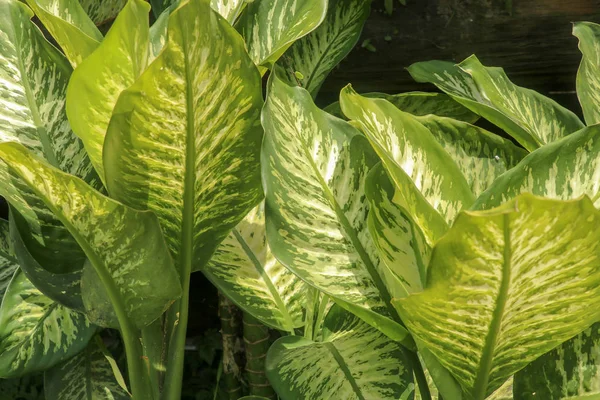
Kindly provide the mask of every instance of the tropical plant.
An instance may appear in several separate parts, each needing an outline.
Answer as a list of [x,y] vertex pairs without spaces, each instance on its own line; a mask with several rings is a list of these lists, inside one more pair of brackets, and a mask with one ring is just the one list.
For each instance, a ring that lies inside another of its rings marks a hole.
[[[219,289],[222,341],[221,398],[280,399],[559,399],[599,395],[600,258],[600,178],[599,111],[600,25],[579,22],[574,29],[584,57],[576,81],[587,127],[576,115],[545,96],[514,85],[500,68],[485,67],[474,55],[459,64],[435,61],[414,64],[408,70],[417,81],[434,83],[444,93],[358,94],[349,86],[342,90],[339,102],[321,109],[314,103],[324,79],[357,42],[371,4],[365,0],[152,1],[155,18],[149,18],[150,6],[146,1],[0,0],[0,193],[10,204],[9,219],[0,221],[0,377],[12,379],[43,371],[46,399],[181,399],[187,321],[203,311],[189,309],[190,274],[199,270]],[[125,367],[116,360],[104,340],[110,329],[118,329],[126,358]],[[481,116],[507,134],[502,137],[475,125]],[[35,14],[62,50],[50,44],[30,18]],[[105,37],[96,26],[112,20]],[[6,386],[6,393],[38,394]]]

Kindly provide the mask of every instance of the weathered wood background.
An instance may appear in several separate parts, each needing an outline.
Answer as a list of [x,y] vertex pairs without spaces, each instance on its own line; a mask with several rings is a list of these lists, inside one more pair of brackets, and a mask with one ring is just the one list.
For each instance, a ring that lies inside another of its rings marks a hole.
[[[577,47],[578,40],[571,34],[572,22],[585,20],[600,23],[600,0],[407,0],[407,5],[403,6],[396,0],[392,16],[383,12],[383,0],[374,0],[372,10],[358,45],[328,78],[321,91],[319,102],[325,104],[336,99],[341,88],[350,82],[360,92],[374,91],[397,93],[415,90],[434,90],[432,86],[415,83],[404,68],[415,62],[436,59],[460,62],[471,54],[476,54],[485,65],[504,67],[508,75],[516,84],[531,88],[554,98],[562,104],[580,113],[575,93],[575,77],[581,56]],[[376,48],[375,53],[359,46],[366,39],[370,39],[370,43]]]

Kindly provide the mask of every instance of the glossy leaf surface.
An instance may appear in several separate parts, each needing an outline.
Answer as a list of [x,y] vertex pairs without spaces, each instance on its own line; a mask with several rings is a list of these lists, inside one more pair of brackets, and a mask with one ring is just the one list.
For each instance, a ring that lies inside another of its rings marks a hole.
[[515,373],[540,356],[588,327],[600,318],[600,269],[598,261],[600,254],[599,231],[595,230],[600,214],[588,198],[569,201],[550,200],[524,194],[493,210],[461,213],[450,230],[434,247],[430,264],[426,289],[422,292],[394,302],[408,328],[439,360],[455,377],[462,387],[467,399],[483,400]]

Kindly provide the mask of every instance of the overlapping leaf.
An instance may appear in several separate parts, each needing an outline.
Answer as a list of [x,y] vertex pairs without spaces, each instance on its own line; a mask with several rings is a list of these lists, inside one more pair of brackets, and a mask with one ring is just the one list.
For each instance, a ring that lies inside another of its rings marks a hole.
[[414,388],[412,381],[412,369],[402,347],[369,325],[338,307],[334,307],[325,320],[325,335],[322,342],[316,342],[297,336],[289,336],[278,339],[268,351],[266,363],[267,376],[280,397],[284,400],[329,399],[335,398],[352,400],[377,399],[412,399]]
[[473,209],[486,209],[497,206],[513,198],[522,193],[532,193],[536,195],[557,199],[573,199],[585,194],[589,196],[597,207],[600,206],[600,139],[600,126],[595,125],[581,130],[561,140],[542,147],[528,155],[515,167],[498,178],[491,187],[482,194],[473,205]]
[[[121,323],[126,317],[139,327],[143,327],[159,317],[162,313],[181,293],[178,276],[169,254],[156,217],[150,213],[133,210],[100,194],[76,177],[64,173],[52,167],[26,150],[22,145],[15,143],[0,144],[0,157],[28,189],[34,192],[69,231],[84,251],[99,279],[93,279],[87,284],[92,286],[87,290],[83,290],[86,309],[94,322],[114,327],[116,321],[99,319],[95,308],[114,309]],[[107,306],[97,302],[86,302],[86,296],[97,299],[100,284],[112,303]],[[157,281],[156,276],[162,277]]]
[[492,122],[514,137],[527,150],[532,151],[545,144],[550,143],[583,128],[583,125],[574,113],[562,107],[554,101],[534,91],[517,86],[512,83],[501,68],[485,67],[474,55],[457,65],[449,62],[434,61],[415,63],[407,69],[416,81],[433,83],[440,89],[471,110]]
[[564,344],[535,360],[522,370],[516,374],[514,384],[514,400],[524,400],[532,398],[549,399],[564,399],[587,395],[591,399],[600,394],[600,324],[596,323]]
[[32,8],[36,15],[41,21],[61,47],[73,67],[75,67],[83,61],[87,56],[91,54],[103,39],[102,35],[81,5],[78,0],[27,0],[27,4]]
[[[114,371],[117,365],[111,355],[104,349],[100,337],[95,337],[86,348],[74,357],[51,368],[44,373],[44,392],[47,400],[64,400],[68,399],[87,400],[123,400],[132,398],[124,389],[124,381],[118,370]],[[116,371],[119,375],[115,377]]]
[[318,109],[305,89],[286,85],[275,73],[271,75],[267,100],[262,117],[265,134],[262,156],[263,180],[266,195],[267,237],[272,251],[278,260],[304,280],[332,297],[341,305],[398,340],[405,339],[405,330],[393,320],[395,312],[390,305],[390,299],[399,295],[401,289],[397,278],[380,261],[366,226],[368,206],[365,196],[365,177],[378,159],[359,131],[349,124]]
[[9,222],[3,219],[0,219],[0,302],[1,302],[5,292],[15,272],[19,267],[10,243]]
[[97,25],[104,23],[116,17],[121,10],[125,7],[127,0],[79,0],[82,7],[93,22]]
[[344,114],[359,123],[364,133],[381,159],[382,163],[395,186],[394,202],[410,213],[430,244],[442,235],[461,209],[469,207],[475,199],[467,182],[456,164],[428,129],[413,116],[400,110],[384,99],[369,99],[359,95],[347,86],[341,93],[340,100]]
[[589,125],[600,123],[600,80],[599,76],[600,72],[600,25],[589,22],[581,22],[574,24],[573,33],[579,40],[579,48],[583,56],[577,75],[577,93],[582,108],[586,123]]
[[46,369],[76,354],[85,347],[97,329],[83,315],[59,305],[43,295],[28,281],[23,273],[18,270],[11,281],[4,296],[0,310],[0,374],[3,378],[17,376]]
[[260,68],[262,74],[275,63],[294,42],[315,29],[322,23],[326,16],[327,0],[265,0],[252,2],[247,6],[236,26],[244,39],[251,58]]
[[[328,74],[347,55],[357,42],[370,11],[370,0],[330,0],[327,7],[327,15],[319,27],[294,43],[281,58],[280,63],[291,81],[297,81],[298,85],[308,90],[314,98]],[[299,73],[302,78],[297,78]]]
[[515,373],[540,356],[600,320],[600,233],[596,228],[600,215],[588,198],[569,201],[550,200],[524,194],[499,208],[486,211],[461,213],[448,233],[435,246],[429,268],[426,291],[394,302],[404,322],[414,336],[429,349],[460,383],[467,399],[483,400]]
[[[419,116],[433,114],[438,116],[447,117],[470,123],[476,122],[480,117],[453,99],[449,95],[442,93],[418,92],[410,92],[392,95],[378,92],[360,94],[364,97],[371,98],[379,98],[387,100],[402,111]],[[323,110],[333,115],[344,119],[344,115],[339,102],[334,102]]]
[[164,50],[132,86],[121,94],[114,111],[104,146],[104,163],[108,189],[112,196],[137,209],[150,209],[158,215],[173,255],[183,275],[202,267],[229,232],[259,201],[261,195],[259,161],[260,142],[262,137],[259,115],[262,104],[260,75],[246,53],[242,39],[225,20],[212,10],[206,0],[191,0],[183,2],[169,17],[169,38]]
[[266,241],[264,206],[262,202],[246,216],[233,230],[217,249],[211,260],[203,270],[204,274],[213,282],[218,289],[245,311],[251,314],[263,323],[280,330],[290,332],[303,325],[303,307],[308,292],[304,283],[276,260],[272,254]]
[[130,87],[145,69],[148,61],[149,46],[148,3],[142,0],[130,0],[117,18],[104,40],[91,55],[78,65],[72,76],[68,86],[66,108],[67,113],[74,132],[80,137],[91,160],[100,177],[104,179],[102,151],[106,133],[113,109],[121,92]]

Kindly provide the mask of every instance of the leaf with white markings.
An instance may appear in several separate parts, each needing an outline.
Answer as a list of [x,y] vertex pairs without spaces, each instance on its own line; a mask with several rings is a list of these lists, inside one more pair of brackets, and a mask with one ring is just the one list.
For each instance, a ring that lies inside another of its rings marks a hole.
[[[479,118],[479,116],[451,98],[449,95],[442,93],[418,92],[408,92],[394,95],[376,92],[361,94],[361,96],[368,98],[379,98],[387,100],[402,111],[418,116],[422,116],[432,114],[439,116],[452,118],[469,123],[475,123]],[[334,102],[325,108],[324,111],[341,118],[345,118],[339,102]]]
[[[370,12],[370,0],[329,0],[326,18],[319,27],[294,43],[281,58],[279,62],[286,72],[291,82],[295,81],[310,92],[313,98],[315,98],[324,80],[331,71],[350,51],[354,47],[358,40],[365,22]],[[300,80],[296,78],[297,71],[303,76]]]
[[263,0],[251,2],[247,7],[237,23],[236,27],[243,37],[245,41],[251,58],[259,68],[262,75],[268,69],[272,67],[275,63],[294,42],[317,28],[323,21],[326,15],[327,7],[327,0]]
[[600,207],[600,131],[600,125],[595,125],[583,129],[559,141],[544,146],[528,155],[516,166],[499,177],[489,189],[482,193],[473,205],[472,209],[486,209],[497,206],[513,198],[522,193],[531,193],[535,195],[564,200],[573,199],[583,195],[590,196],[596,207]]
[[379,259],[366,225],[368,203],[365,197],[365,179],[369,171],[379,160],[359,131],[346,122],[331,116],[315,107],[309,93],[303,88],[289,86],[280,79],[276,70],[270,77],[268,95],[262,118],[265,131],[262,156],[263,180],[266,196],[267,236],[271,250],[279,261],[308,283],[334,298],[336,302],[398,340],[404,340],[406,332],[398,322],[397,316],[390,303],[391,298],[402,294],[398,280]]
[[478,196],[493,183],[496,178],[513,167],[527,155],[526,151],[509,141],[476,126],[449,118],[440,117],[432,115],[415,118],[427,128],[452,158],[467,181],[474,195]]
[[76,68],[69,83],[67,92],[66,109],[73,131],[80,137],[93,164],[100,177],[104,179],[102,152],[105,136],[114,107],[120,94],[134,83],[147,66],[149,49],[148,3],[142,0],[130,0],[119,15],[99,47]]
[[44,392],[47,400],[65,400],[69,399],[86,400],[122,400],[131,399],[130,394],[126,392],[122,386],[124,384],[122,376],[115,376],[115,371],[111,364],[110,356],[104,348],[100,338],[96,336],[83,351],[66,361],[44,372]]
[[262,202],[240,222],[218,248],[203,272],[215,285],[223,293],[246,312],[251,314],[265,324],[283,331],[292,332],[303,325],[303,305],[308,292],[304,283],[276,260],[272,254],[266,241],[264,205]]
[[28,373],[44,370],[76,354],[85,347],[97,328],[90,324],[84,315],[61,306],[44,296],[28,281],[23,272],[16,272],[7,289],[0,307],[0,374],[2,378],[19,376]]
[[82,7],[90,18],[96,25],[100,25],[116,17],[125,6],[128,0],[79,0]]
[[468,183],[456,164],[433,135],[415,116],[401,111],[385,99],[370,99],[360,96],[349,86],[342,90],[340,97],[341,106],[345,114],[359,123],[364,133],[381,159],[382,163],[395,186],[396,192],[394,198],[395,203],[410,213],[430,244],[442,235],[461,209],[470,207],[475,198]]
[[173,256],[183,276],[202,267],[229,232],[259,201],[261,196],[259,154],[262,132],[259,119],[262,104],[260,75],[246,53],[243,42],[235,30],[203,0],[184,1],[170,16],[168,41],[163,51],[134,84],[121,95],[113,113],[104,145],[104,162],[107,184],[111,196],[137,209],[150,209],[158,215]]
[[574,113],[564,108],[554,101],[534,91],[517,86],[512,83],[501,68],[483,66],[474,55],[457,65],[449,62],[436,61],[420,62],[412,65],[407,69],[416,81],[432,83],[469,109],[487,119],[507,132],[528,150],[532,151],[545,144],[550,143],[583,128],[583,124]]
[[73,67],[75,67],[83,61],[87,56],[91,54],[103,39],[102,35],[94,23],[86,13],[78,0],[26,0],[28,4],[61,47]]
[[435,246],[429,267],[426,289],[422,292],[394,302],[406,326],[419,342],[424,344],[453,375],[462,387],[467,399],[483,400],[515,373],[540,356],[600,320],[600,232],[596,228],[600,215],[588,198],[568,201],[551,200],[524,194],[496,209],[461,213],[450,230]]
[[[91,285],[102,285],[112,304],[103,309],[115,309],[115,314],[120,315],[119,322],[127,318],[138,327],[143,327],[158,318],[164,311],[181,293],[178,275],[174,267],[156,217],[152,213],[133,210],[99,193],[77,178],[52,167],[17,143],[2,143],[0,147],[0,157],[26,186],[37,195],[73,236],[81,247],[99,278],[91,281]],[[86,309],[93,322],[117,328],[115,321],[99,318],[95,309],[104,305],[85,300],[97,294],[94,290],[82,290]],[[81,284],[83,289],[87,279],[85,273]],[[158,275],[160,280],[153,279]]]
[[0,219],[0,302],[1,302],[7,287],[15,272],[19,267],[10,242],[9,222],[3,219]]
[[582,108],[586,123],[589,125],[600,123],[600,25],[589,22],[579,22],[574,24],[573,31],[573,35],[579,39],[579,48],[583,57],[577,75],[577,94]]
[[590,400],[600,395],[600,323],[596,323],[567,342],[534,361],[515,375],[514,388],[514,400],[542,399],[569,399],[575,396],[588,395]]
[[268,351],[266,362],[267,375],[278,395],[284,400],[335,399],[355,400],[376,399],[382,400],[401,399],[412,399],[414,388],[412,381],[412,369],[402,347],[369,325],[338,307],[334,307],[329,313],[325,321],[323,342],[316,342],[297,336],[289,336],[278,339]]

